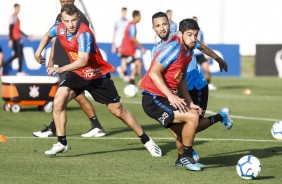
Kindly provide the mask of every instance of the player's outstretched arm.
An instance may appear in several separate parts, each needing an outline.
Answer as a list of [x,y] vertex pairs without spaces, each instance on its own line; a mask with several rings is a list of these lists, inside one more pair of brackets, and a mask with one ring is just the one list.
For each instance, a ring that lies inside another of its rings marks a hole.
[[211,57],[216,60],[219,64],[220,70],[221,71],[223,70],[227,72],[228,70],[228,64],[219,56],[212,50],[205,45],[201,43],[199,47],[199,51],[200,50],[205,54]]
[[49,35],[48,31],[43,37],[36,51],[35,56],[37,62],[41,64],[44,64],[45,63],[45,59],[41,54],[44,49],[49,42],[50,44],[50,42],[52,39]]

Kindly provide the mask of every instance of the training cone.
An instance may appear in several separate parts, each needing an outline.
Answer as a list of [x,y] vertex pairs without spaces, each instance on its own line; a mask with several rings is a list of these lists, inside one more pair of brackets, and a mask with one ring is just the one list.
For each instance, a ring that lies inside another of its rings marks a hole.
[[0,142],[7,142],[8,140],[5,136],[0,134]]
[[252,93],[253,92],[249,89],[245,89],[244,91],[243,89],[243,94],[246,95],[251,95]]

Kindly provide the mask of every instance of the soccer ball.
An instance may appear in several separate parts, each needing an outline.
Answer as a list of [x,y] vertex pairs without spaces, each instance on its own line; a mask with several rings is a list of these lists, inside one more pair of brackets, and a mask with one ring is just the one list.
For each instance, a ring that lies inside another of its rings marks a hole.
[[236,166],[236,170],[238,175],[243,179],[244,179],[248,180],[257,178],[261,172],[262,168],[262,166],[258,158],[252,155],[245,155],[247,156],[243,156],[238,162]]
[[131,98],[136,96],[138,91],[138,87],[136,85],[132,84],[127,84],[129,85],[126,85],[124,89],[124,93],[126,97]]
[[280,140],[282,140],[282,121],[278,121],[274,123],[271,129],[271,133],[274,138]]

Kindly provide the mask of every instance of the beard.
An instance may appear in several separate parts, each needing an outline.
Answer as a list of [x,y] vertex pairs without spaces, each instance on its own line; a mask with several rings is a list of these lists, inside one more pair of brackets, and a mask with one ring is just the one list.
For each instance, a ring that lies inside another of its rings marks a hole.
[[190,51],[194,49],[196,45],[196,42],[192,42],[195,44],[192,46],[185,44],[183,37],[180,39],[182,39],[182,43],[186,50],[190,50]]
[[166,41],[167,40],[169,36],[169,32],[166,32],[166,34],[162,36],[163,35],[158,34],[159,38],[164,41]]

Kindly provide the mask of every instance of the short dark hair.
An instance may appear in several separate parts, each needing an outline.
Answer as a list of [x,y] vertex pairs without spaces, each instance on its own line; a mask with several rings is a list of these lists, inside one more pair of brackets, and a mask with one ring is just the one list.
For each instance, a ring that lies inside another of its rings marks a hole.
[[134,10],[132,14],[133,17],[135,17],[140,15],[140,11],[138,10]]
[[168,20],[167,14],[163,12],[158,12],[154,14],[153,14],[152,18],[152,22],[153,24],[153,20],[156,18],[164,17]]
[[19,7],[21,6],[17,3],[15,3],[14,6],[14,8]]
[[198,24],[195,20],[188,18],[187,19],[183,19],[179,24],[179,31],[181,31],[183,33],[188,30],[198,30],[199,32],[200,28]]
[[126,7],[122,7],[122,11],[127,11],[127,8]]
[[61,15],[64,11],[67,15],[75,15],[73,14],[78,13],[77,7],[73,4],[64,4],[61,9]]

